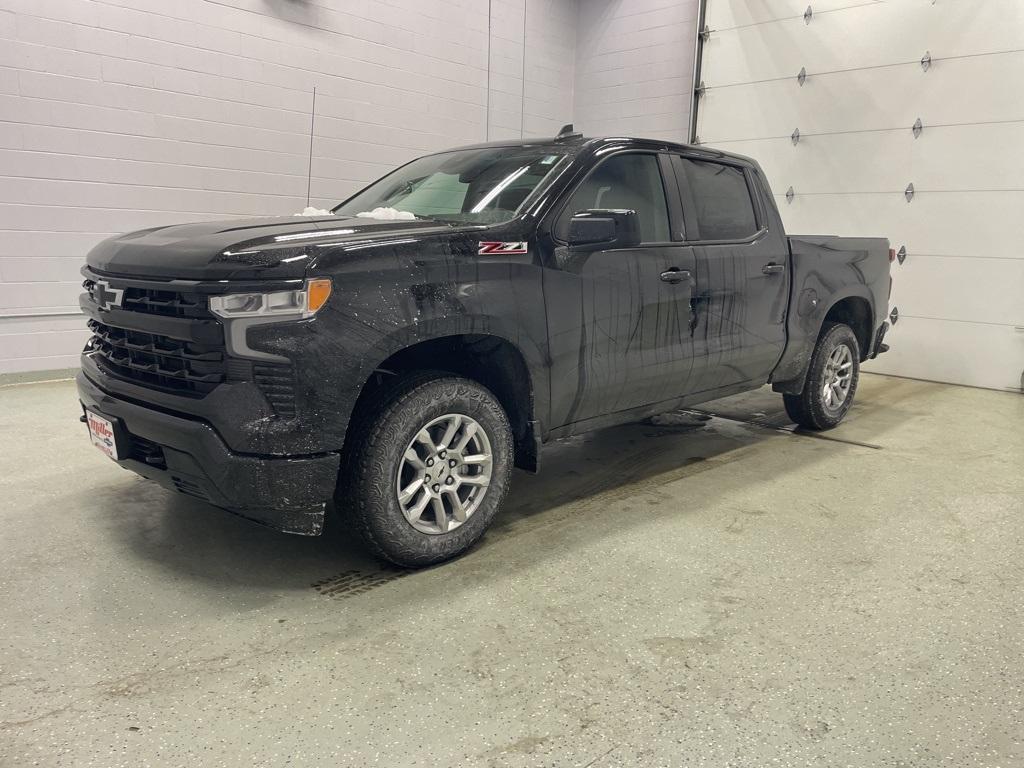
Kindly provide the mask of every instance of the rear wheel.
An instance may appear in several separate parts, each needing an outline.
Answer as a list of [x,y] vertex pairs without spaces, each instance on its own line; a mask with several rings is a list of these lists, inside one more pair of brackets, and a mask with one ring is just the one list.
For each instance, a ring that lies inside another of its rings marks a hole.
[[803,392],[797,395],[783,394],[786,412],[795,423],[808,429],[817,430],[831,429],[839,424],[851,407],[858,383],[860,352],[856,336],[849,326],[839,323],[829,323],[823,329],[812,356]]
[[490,391],[471,380],[440,374],[414,377],[398,382],[369,407],[377,414],[360,420],[355,425],[339,489],[338,506],[347,511],[358,533],[376,555],[405,567],[424,566],[454,557],[469,548],[481,537],[495,515],[507,491],[513,460],[511,429],[503,409]]

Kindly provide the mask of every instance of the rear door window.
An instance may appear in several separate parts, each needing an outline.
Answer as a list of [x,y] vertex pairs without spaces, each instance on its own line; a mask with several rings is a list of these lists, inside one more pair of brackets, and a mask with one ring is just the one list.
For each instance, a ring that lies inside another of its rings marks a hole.
[[743,168],[710,161],[697,160],[683,157],[681,161],[689,188],[693,209],[691,213],[697,224],[700,240],[711,241],[727,241],[742,240],[752,237],[759,229],[750,190]]

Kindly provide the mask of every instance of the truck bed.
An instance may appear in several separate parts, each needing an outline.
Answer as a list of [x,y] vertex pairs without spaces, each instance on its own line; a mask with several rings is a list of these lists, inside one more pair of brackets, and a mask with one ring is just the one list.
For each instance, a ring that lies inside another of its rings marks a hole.
[[792,279],[788,318],[786,351],[772,376],[773,387],[781,392],[799,391],[820,329],[829,315],[851,325],[858,334],[862,361],[882,352],[881,341],[887,328],[888,302],[891,286],[889,270],[890,244],[885,237],[846,237],[831,235],[790,235],[788,239],[791,261]]

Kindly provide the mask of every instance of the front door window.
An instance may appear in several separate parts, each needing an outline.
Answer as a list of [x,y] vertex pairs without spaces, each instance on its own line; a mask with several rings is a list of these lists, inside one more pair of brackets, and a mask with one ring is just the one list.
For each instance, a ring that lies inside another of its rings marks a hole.
[[623,209],[636,211],[639,219],[643,243],[664,243],[671,240],[668,211],[657,155],[648,153],[628,153],[614,156],[601,163],[580,185],[572,195],[556,228],[555,236],[562,241],[567,239],[570,218],[577,212],[593,209]]

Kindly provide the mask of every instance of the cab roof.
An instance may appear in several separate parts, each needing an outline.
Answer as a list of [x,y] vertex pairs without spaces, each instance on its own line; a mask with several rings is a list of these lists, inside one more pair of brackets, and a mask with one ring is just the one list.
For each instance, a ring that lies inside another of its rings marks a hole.
[[561,151],[572,156],[586,154],[593,154],[606,147],[678,151],[702,154],[710,158],[729,159],[757,166],[755,161],[748,157],[704,146],[637,137],[612,136],[594,137],[585,137],[579,133],[551,138],[540,137],[522,140],[498,140],[451,148],[443,152],[472,149],[497,148],[535,148],[543,150]]

